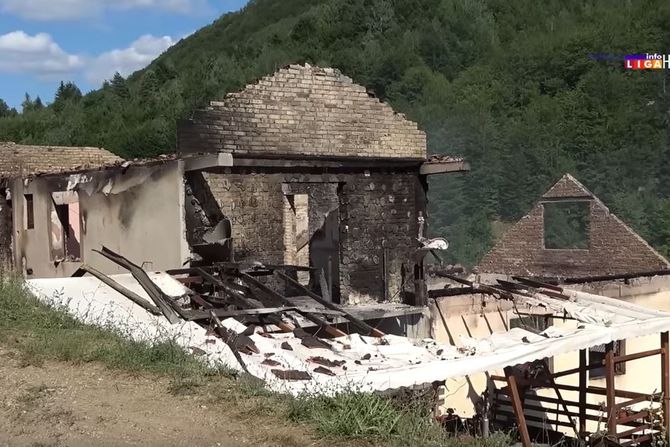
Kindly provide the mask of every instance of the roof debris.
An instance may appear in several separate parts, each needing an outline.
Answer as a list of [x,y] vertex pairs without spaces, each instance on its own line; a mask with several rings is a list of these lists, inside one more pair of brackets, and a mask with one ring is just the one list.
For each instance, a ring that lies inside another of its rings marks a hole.
[[[381,333],[366,325],[353,325],[362,333],[327,330],[336,318],[347,318],[348,312],[335,312],[339,305],[321,306],[316,299],[306,310],[268,286],[258,287],[255,278],[275,276],[276,271],[291,271],[291,266],[246,265],[227,263],[162,273],[148,273],[119,255],[105,249],[101,252],[132,271],[132,275],[113,275],[103,281],[97,276],[27,280],[29,287],[38,298],[52,305],[61,306],[77,318],[89,323],[120,328],[132,338],[152,342],[170,337],[186,349],[198,353],[211,364],[228,366],[245,371],[263,380],[271,390],[297,395],[304,392],[332,394],[355,386],[362,391],[379,391],[424,385],[447,379],[524,363],[623,339],[659,333],[670,327],[670,314],[645,308],[622,301],[520,278],[489,284],[479,284],[455,277],[462,285],[462,293],[484,293],[512,302],[517,310],[525,314],[540,310],[571,321],[537,333],[519,327],[479,339],[461,336],[461,347],[440,343],[431,338],[419,340]],[[153,301],[162,311],[161,300],[178,318],[172,325],[164,315],[156,315],[138,299]],[[307,316],[320,325],[302,328],[300,322],[308,322]],[[451,294],[458,293],[458,288],[451,288]]]

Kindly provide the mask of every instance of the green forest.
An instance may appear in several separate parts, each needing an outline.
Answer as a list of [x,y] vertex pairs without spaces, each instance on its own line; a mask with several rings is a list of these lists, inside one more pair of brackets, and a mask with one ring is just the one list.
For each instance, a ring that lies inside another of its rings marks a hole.
[[189,115],[191,111],[287,64],[308,62],[315,65],[336,67],[419,124],[428,133],[429,153],[445,153],[465,156],[473,166],[470,174],[439,177],[430,181],[430,232],[450,239],[449,261],[473,266],[491,246],[503,227],[521,217],[545,190],[566,172],[572,173],[664,255],[670,255],[670,150],[668,138],[670,104],[666,84],[668,71],[628,71],[623,68],[622,54],[651,52],[670,54],[670,2],[657,0],[252,0],[243,10],[226,15],[175,45],[144,69],[124,79],[120,74],[84,96],[77,86],[64,80],[52,100],[26,97],[20,114],[0,101],[0,140],[39,144],[102,146],[125,157],[146,157],[175,150],[175,120]]

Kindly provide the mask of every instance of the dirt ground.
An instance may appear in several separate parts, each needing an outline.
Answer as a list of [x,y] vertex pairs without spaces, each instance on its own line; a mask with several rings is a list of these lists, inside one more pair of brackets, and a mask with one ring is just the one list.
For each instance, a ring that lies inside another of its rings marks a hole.
[[170,393],[170,380],[148,374],[137,376],[110,370],[95,364],[72,365],[67,363],[49,362],[39,366],[23,365],[16,353],[0,346],[0,447],[13,446],[49,447],[120,446],[314,446],[327,445],[331,447],[336,443],[315,440],[307,428],[290,423],[284,418],[275,416],[271,398],[266,408],[234,391],[235,382],[229,379],[216,384],[216,395],[204,391],[182,397]]

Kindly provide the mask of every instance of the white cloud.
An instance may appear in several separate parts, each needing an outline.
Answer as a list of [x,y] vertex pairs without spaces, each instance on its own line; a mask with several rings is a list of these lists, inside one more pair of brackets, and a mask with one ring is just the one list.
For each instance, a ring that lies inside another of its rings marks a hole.
[[85,70],[84,69],[86,79],[92,83],[99,83],[106,79],[110,79],[116,71],[125,76],[126,76],[146,66],[159,55],[176,42],[169,36],[157,37],[150,35],[144,35],[133,42],[129,47],[122,49],[116,49],[103,53],[97,57],[89,61]]
[[16,15],[26,19],[48,21],[69,20],[100,15],[106,10],[124,10],[138,8],[161,10],[177,13],[188,13],[207,8],[207,0],[0,0],[0,12]]
[[130,44],[127,48],[115,49],[100,54],[96,56],[88,56],[80,54],[69,54],[58,45],[49,34],[39,33],[32,36],[20,30],[0,35],[0,72],[5,73],[34,75],[41,78],[71,76],[83,75],[86,80],[96,86],[106,79],[110,79],[117,71],[125,77],[137,70],[144,68],[152,61],[176,42],[173,38],[166,36],[158,37],[150,35],[143,35]]
[[41,77],[69,73],[79,70],[84,67],[84,62],[81,56],[66,53],[52,38],[49,34],[41,33],[31,36],[22,31],[15,31],[0,36],[0,71],[8,73],[23,73],[36,75]]

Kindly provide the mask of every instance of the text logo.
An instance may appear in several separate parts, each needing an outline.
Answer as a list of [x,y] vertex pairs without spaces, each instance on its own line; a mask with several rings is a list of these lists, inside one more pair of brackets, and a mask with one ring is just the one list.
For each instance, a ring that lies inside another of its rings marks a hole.
[[624,60],[625,68],[633,70],[647,70],[670,69],[670,55],[667,55],[655,53],[646,53],[644,54],[640,54],[626,55]]

